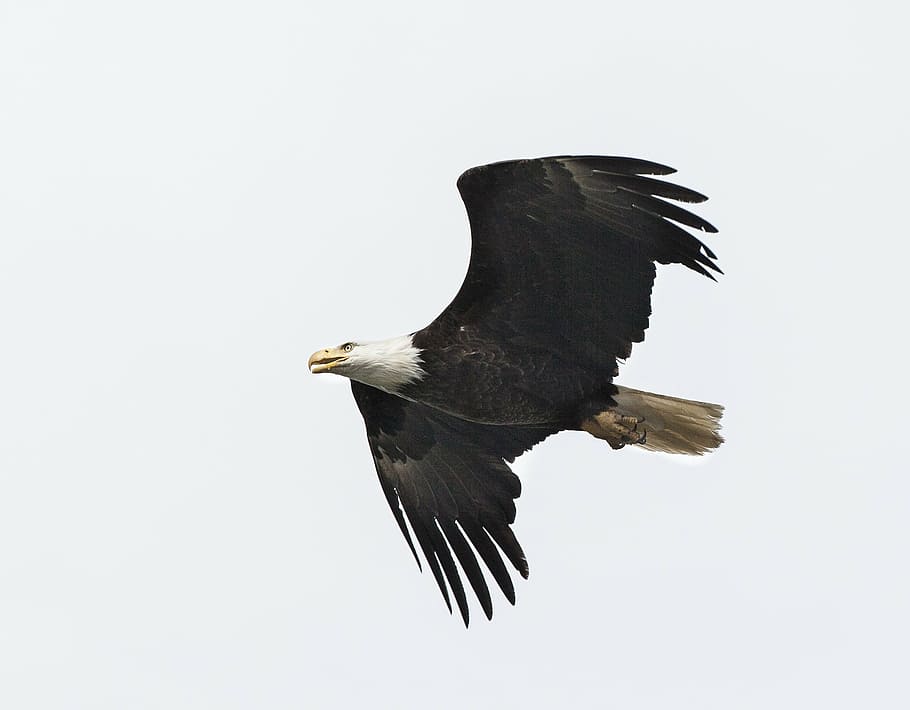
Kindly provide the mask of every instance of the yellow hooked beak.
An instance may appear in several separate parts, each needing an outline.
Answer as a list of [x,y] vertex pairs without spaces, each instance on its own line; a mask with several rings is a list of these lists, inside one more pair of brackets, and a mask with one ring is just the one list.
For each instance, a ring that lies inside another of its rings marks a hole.
[[328,372],[334,367],[340,363],[348,359],[348,355],[339,348],[327,348],[313,353],[308,361],[308,367],[313,374]]

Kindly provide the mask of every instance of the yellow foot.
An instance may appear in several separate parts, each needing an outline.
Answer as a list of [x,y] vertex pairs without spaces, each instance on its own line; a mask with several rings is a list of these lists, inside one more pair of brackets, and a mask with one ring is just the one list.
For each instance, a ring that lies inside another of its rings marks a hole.
[[638,426],[644,421],[644,417],[624,416],[613,409],[609,409],[586,419],[582,423],[582,429],[596,437],[607,441],[613,449],[620,449],[627,444],[644,444],[646,440],[646,432],[643,427],[639,433]]

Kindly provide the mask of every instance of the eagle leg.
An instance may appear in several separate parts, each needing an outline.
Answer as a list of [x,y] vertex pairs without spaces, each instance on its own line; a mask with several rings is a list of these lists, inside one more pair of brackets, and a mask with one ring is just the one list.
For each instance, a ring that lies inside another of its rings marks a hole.
[[638,425],[645,421],[644,417],[628,416],[621,414],[614,409],[607,409],[583,420],[580,427],[597,438],[606,440],[613,449],[617,450],[628,444],[645,444],[647,431],[643,428],[639,432]]

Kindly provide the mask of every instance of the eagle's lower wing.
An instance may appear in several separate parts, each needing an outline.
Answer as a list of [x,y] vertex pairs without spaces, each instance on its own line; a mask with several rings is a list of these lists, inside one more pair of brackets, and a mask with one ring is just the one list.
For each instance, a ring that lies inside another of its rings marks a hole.
[[472,248],[468,271],[459,293],[427,331],[437,331],[441,340],[473,331],[500,344],[509,342],[559,354],[564,362],[600,382],[615,375],[616,359],[628,357],[633,343],[643,340],[650,313],[650,296],[655,273],[654,263],[678,263],[710,277],[717,268],[712,251],[679,224],[707,232],[717,231],[711,224],[663,198],[684,202],[700,202],[707,198],[695,191],[644,175],[667,175],[675,170],[652,162],[627,158],[588,156],[566,156],[496,163],[467,170],[457,181],[471,225]]
[[403,399],[352,380],[352,392],[365,421],[368,440],[383,491],[398,524],[419,565],[420,561],[406,525],[405,515],[451,612],[447,580],[466,625],[469,615],[465,591],[454,559],[458,560],[488,619],[492,614],[492,600],[474,550],[478,553],[508,600],[515,604],[513,583],[500,554],[500,549],[524,578],[529,574],[526,558],[510,527],[516,515],[514,500],[520,495],[521,483],[506,463],[556,431],[548,428],[496,426],[466,422],[429,407]]

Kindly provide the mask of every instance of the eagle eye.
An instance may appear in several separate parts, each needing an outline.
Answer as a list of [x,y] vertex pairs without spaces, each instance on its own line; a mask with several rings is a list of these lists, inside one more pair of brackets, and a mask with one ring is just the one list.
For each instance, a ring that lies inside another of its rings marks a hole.
[[347,343],[342,346],[343,353],[344,352],[351,352],[354,346],[353,343]]

